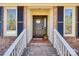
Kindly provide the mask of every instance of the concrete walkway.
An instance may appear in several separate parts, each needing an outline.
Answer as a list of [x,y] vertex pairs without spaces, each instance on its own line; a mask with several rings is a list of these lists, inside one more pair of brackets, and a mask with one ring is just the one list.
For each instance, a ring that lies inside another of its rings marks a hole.
[[54,48],[53,47],[50,43],[50,42],[44,40],[44,43],[43,40],[38,40],[40,41],[35,40],[34,42],[34,40],[32,41],[31,42],[28,47],[28,49],[24,51],[23,56],[27,56],[25,55],[30,56],[58,56],[57,53],[56,49]]

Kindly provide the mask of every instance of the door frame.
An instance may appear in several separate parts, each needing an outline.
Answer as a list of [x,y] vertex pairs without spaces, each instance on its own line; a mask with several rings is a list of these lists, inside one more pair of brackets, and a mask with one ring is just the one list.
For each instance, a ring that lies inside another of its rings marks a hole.
[[[34,17],[41,17],[39,16],[43,17],[46,17],[46,34],[47,36],[47,31],[48,25],[47,27],[48,21],[47,23],[48,15],[32,15],[33,22],[32,25],[33,26],[32,29],[33,27],[32,33],[33,31],[32,35],[33,33],[33,39],[34,37]],[[37,38],[41,38],[43,37],[39,37]],[[35,38],[36,38],[36,37],[35,36]]]

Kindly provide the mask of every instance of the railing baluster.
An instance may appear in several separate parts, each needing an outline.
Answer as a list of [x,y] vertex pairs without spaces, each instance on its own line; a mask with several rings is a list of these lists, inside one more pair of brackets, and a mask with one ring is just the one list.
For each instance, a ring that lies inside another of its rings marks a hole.
[[66,49],[64,45],[64,56],[66,56]]
[[54,33],[54,46],[56,49],[59,55],[70,56],[68,55],[74,56],[78,56],[76,52],[75,52],[73,48],[70,47],[70,46],[65,40],[59,33],[55,28]]
[[3,56],[17,56],[22,55],[24,48],[26,48],[26,29],[24,29],[20,35],[18,37],[12,44],[9,48],[4,54]]
[[68,51],[68,56],[70,56],[70,53]]

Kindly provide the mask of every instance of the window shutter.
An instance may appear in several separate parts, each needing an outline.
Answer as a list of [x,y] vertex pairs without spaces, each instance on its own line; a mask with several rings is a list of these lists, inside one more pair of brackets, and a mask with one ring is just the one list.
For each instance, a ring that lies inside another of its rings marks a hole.
[[64,7],[62,6],[58,6],[57,11],[58,15],[57,13],[57,20],[58,18],[57,25],[58,26],[57,29],[62,36],[63,36],[63,24],[64,26],[63,21],[63,16],[64,18],[63,13]]
[[23,24],[24,16],[23,18],[24,14],[24,7],[20,6],[18,6],[17,11],[17,35],[19,35],[23,30]]
[[3,36],[3,7],[0,7],[0,36]]
[[76,12],[77,10],[77,29],[76,36],[79,37],[79,8],[78,6]]

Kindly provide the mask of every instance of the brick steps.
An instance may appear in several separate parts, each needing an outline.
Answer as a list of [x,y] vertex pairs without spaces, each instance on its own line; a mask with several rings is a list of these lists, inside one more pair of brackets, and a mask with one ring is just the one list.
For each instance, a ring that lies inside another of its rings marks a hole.
[[57,53],[56,49],[54,48],[53,47],[48,40],[32,40],[28,47],[28,49],[24,51],[23,56],[27,56],[25,55],[30,56],[58,56]]

